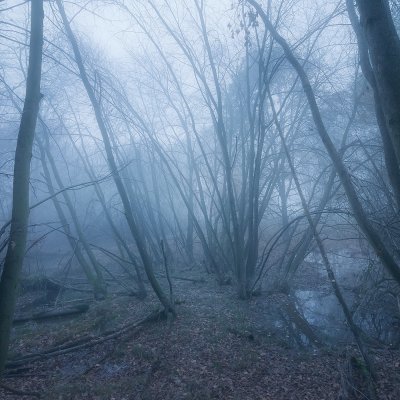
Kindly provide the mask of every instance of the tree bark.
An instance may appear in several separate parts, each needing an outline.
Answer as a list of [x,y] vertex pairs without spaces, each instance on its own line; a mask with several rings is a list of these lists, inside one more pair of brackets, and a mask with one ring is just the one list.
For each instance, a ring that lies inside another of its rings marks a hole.
[[376,82],[386,123],[395,151],[397,159],[397,163],[400,164],[400,58],[400,40],[397,34],[391,14],[389,4],[387,0],[358,0],[356,1],[360,15],[360,21],[368,46],[369,57]]
[[2,274],[0,282],[0,377],[3,373],[7,355],[11,329],[17,294],[17,286],[20,273],[22,268],[27,238],[27,228],[29,216],[29,194],[30,166],[32,154],[32,149],[41,96],[40,89],[42,62],[43,32],[43,0],[36,0],[31,2],[31,29],[28,72],[27,76],[26,93],[17,142],[14,167],[12,219],[10,230],[10,236]]
[[381,94],[377,84],[377,80],[371,64],[371,59],[369,56],[368,43],[365,30],[361,26],[354,5],[353,0],[346,0],[348,15],[357,38],[361,70],[372,89],[374,97],[375,113],[382,140],[385,159],[386,168],[396,201],[398,209],[400,206],[400,166],[394,145],[386,119],[381,98]]

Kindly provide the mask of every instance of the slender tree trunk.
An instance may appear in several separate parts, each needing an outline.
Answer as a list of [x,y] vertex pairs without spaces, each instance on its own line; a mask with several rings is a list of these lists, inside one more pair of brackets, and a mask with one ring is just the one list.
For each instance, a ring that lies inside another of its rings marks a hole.
[[143,263],[147,276],[152,287],[157,296],[167,312],[175,313],[174,307],[164,293],[154,274],[151,258],[147,251],[146,244],[141,235],[140,229],[135,220],[132,212],[132,208],[125,188],[116,164],[110,141],[102,113],[101,109],[87,75],[76,39],[72,31],[61,0],[56,0],[57,5],[61,15],[66,32],[74,52],[76,62],[79,69],[80,75],[95,113],[96,120],[103,140],[109,166],[124,208],[126,219],[132,235],[135,241]]
[[[119,231],[113,220],[110,212],[107,206],[105,197],[100,185],[96,183],[94,187],[96,193],[106,218],[113,233],[116,241],[116,243],[120,250],[122,255],[124,249],[129,259],[135,270],[136,278],[136,282],[138,286],[138,296],[141,298],[145,298],[147,294],[146,293],[146,289],[143,280],[142,273],[138,264],[131,250]],[[92,167],[88,161],[89,159],[88,155],[82,143],[82,150],[84,153],[85,157],[81,154],[76,144],[70,135],[71,142],[82,161],[84,165],[86,171],[91,180],[95,181],[95,174]]]
[[[284,272],[285,276],[284,277],[285,281],[289,281],[294,275],[306,256],[313,238],[313,233],[310,226],[304,233],[299,245],[295,252],[291,256],[288,261]],[[336,175],[336,169],[332,168],[317,208],[313,222],[316,227],[319,224],[323,211],[332,197],[334,192],[333,188]],[[343,135],[341,142],[340,152],[343,154],[348,136],[359,106],[359,100],[354,92],[355,97],[355,101],[353,109]]]
[[336,280],[336,279],[321,238],[310,212],[304,195],[288,148],[280,125],[278,120],[277,115],[272,97],[269,91],[268,94],[274,118],[274,121],[283,145],[284,150],[290,169],[292,173],[296,188],[299,195],[304,212],[317,245],[320,252],[325,269],[334,293],[342,309],[349,327],[367,366],[369,372],[373,378],[375,377],[372,359],[370,357],[367,349],[361,337],[361,332],[359,328],[355,323],[351,312],[347,304],[340,287]]
[[[185,248],[190,262],[194,262],[194,228],[193,219],[191,214],[188,210],[187,215],[187,224],[186,239]],[[194,203],[194,195],[193,191],[194,179],[194,166],[189,156],[188,155],[187,159],[189,171],[189,194],[188,198],[190,207],[193,209]],[[187,147],[191,146],[191,143],[188,141]]]
[[314,122],[320,137],[334,165],[346,194],[356,220],[359,226],[367,238],[372,247],[390,276],[400,285],[400,268],[395,259],[368,218],[351,179],[351,176],[344,163],[341,156],[335,147],[324,124],[311,84],[305,71],[286,41],[277,31],[257,1],[253,0],[246,1],[255,8],[261,17],[266,27],[274,38],[284,51],[286,57],[297,73],[300,79],[302,86],[307,98]]
[[31,2],[31,29],[29,59],[25,99],[18,136],[15,158],[13,184],[13,197],[12,218],[9,241],[3,271],[0,282],[0,377],[2,374],[5,366],[16,300],[18,279],[22,268],[26,244],[29,213],[29,193],[30,165],[36,124],[41,96],[40,90],[42,59],[43,35],[43,0],[36,0]]
[[49,193],[52,197],[53,204],[57,212],[59,218],[62,225],[62,229],[64,232],[71,247],[74,252],[79,263],[81,267],[93,288],[96,293],[97,282],[96,278],[90,266],[85,259],[82,253],[79,242],[75,240],[70,229],[68,221],[66,216],[56,195],[55,197],[55,192],[51,177],[50,171],[47,165],[45,151],[43,144],[37,141],[39,148],[41,156],[41,161],[44,174]]
[[[63,191],[62,195],[65,201],[67,207],[80,242],[89,259],[95,273],[94,287],[95,297],[97,299],[105,299],[107,292],[107,290],[99,264],[84,234],[77,214],[67,191]],[[55,179],[60,190],[65,188],[55,162],[50,151],[48,140],[46,136],[46,144],[44,149],[45,151]]]

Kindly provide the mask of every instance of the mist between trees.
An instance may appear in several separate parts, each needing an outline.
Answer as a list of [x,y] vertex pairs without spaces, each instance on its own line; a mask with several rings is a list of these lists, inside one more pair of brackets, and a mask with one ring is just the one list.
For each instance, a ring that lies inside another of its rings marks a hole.
[[294,344],[318,348],[345,340],[355,343],[365,368],[368,397],[377,397],[376,384],[379,378],[370,346],[400,347],[400,213],[400,7],[388,0],[305,1],[239,1],[217,3],[200,0],[99,1],[73,2],[35,0],[20,2],[0,0],[0,258],[0,375],[5,371],[13,321],[19,310],[18,296],[24,296],[34,282],[56,286],[57,295],[45,304],[59,307],[64,292],[82,285],[89,301],[102,302],[121,292],[144,301],[155,294],[165,315],[180,316],[174,287],[181,282],[216,282],[246,302],[279,294],[284,297],[280,323],[292,332]]

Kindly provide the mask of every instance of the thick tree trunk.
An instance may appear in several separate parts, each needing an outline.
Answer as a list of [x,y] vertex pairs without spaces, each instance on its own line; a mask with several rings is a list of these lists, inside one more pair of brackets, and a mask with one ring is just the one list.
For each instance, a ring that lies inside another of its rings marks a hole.
[[13,185],[13,197],[12,218],[9,242],[0,283],[0,377],[3,372],[6,360],[12,323],[16,300],[18,279],[22,268],[26,244],[29,213],[29,192],[30,166],[33,142],[41,95],[40,91],[43,37],[43,0],[36,0],[31,2],[31,29],[29,59],[25,99],[18,136],[15,158]]
[[381,135],[385,159],[386,168],[396,201],[398,209],[400,207],[400,166],[394,145],[387,122],[383,108],[383,104],[374,71],[371,64],[371,59],[369,56],[368,44],[365,31],[361,26],[358,19],[354,5],[353,0],[346,0],[348,15],[356,35],[359,52],[360,64],[362,71],[364,75],[371,87],[374,95],[375,111],[377,121]]
[[397,163],[400,164],[400,53],[400,40],[395,28],[387,0],[358,0],[356,1],[360,15],[360,21],[368,46],[369,57],[376,82],[382,107],[390,137],[393,143],[397,158]]

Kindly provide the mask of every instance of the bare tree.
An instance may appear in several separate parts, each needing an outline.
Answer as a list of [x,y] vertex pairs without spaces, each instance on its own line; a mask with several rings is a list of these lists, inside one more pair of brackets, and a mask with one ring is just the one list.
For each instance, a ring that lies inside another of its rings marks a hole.
[[57,5],[62,18],[65,29],[73,50],[81,78],[94,111],[99,129],[103,139],[104,146],[107,156],[107,160],[116,186],[120,197],[123,204],[128,225],[135,241],[142,260],[148,278],[153,289],[164,307],[166,312],[170,312],[175,313],[173,305],[164,293],[155,276],[153,271],[152,262],[147,250],[146,244],[141,235],[139,227],[134,217],[131,204],[128,197],[126,189],[124,185],[117,167],[110,140],[100,105],[97,100],[93,89],[86,71],[78,45],[77,41],[73,33],[71,28],[61,0],[56,0]]
[[312,86],[304,69],[290,47],[286,40],[279,34],[258,2],[254,0],[247,0],[248,3],[256,9],[266,27],[285,52],[286,57],[297,73],[302,85],[307,98],[312,115],[320,137],[336,169],[354,214],[355,219],[379,258],[389,274],[400,284],[400,268],[389,248],[385,244],[372,224],[369,220],[352,182],[351,176],[348,171],[339,153],[335,147],[323,121]]
[[23,262],[27,236],[27,229],[29,214],[29,186],[31,157],[40,100],[42,96],[40,92],[42,61],[43,33],[43,0],[31,1],[31,30],[29,54],[29,62],[26,85],[26,93],[19,131],[14,164],[12,218],[9,241],[0,282],[0,375],[3,373],[7,355],[11,327],[15,308],[18,280]]

